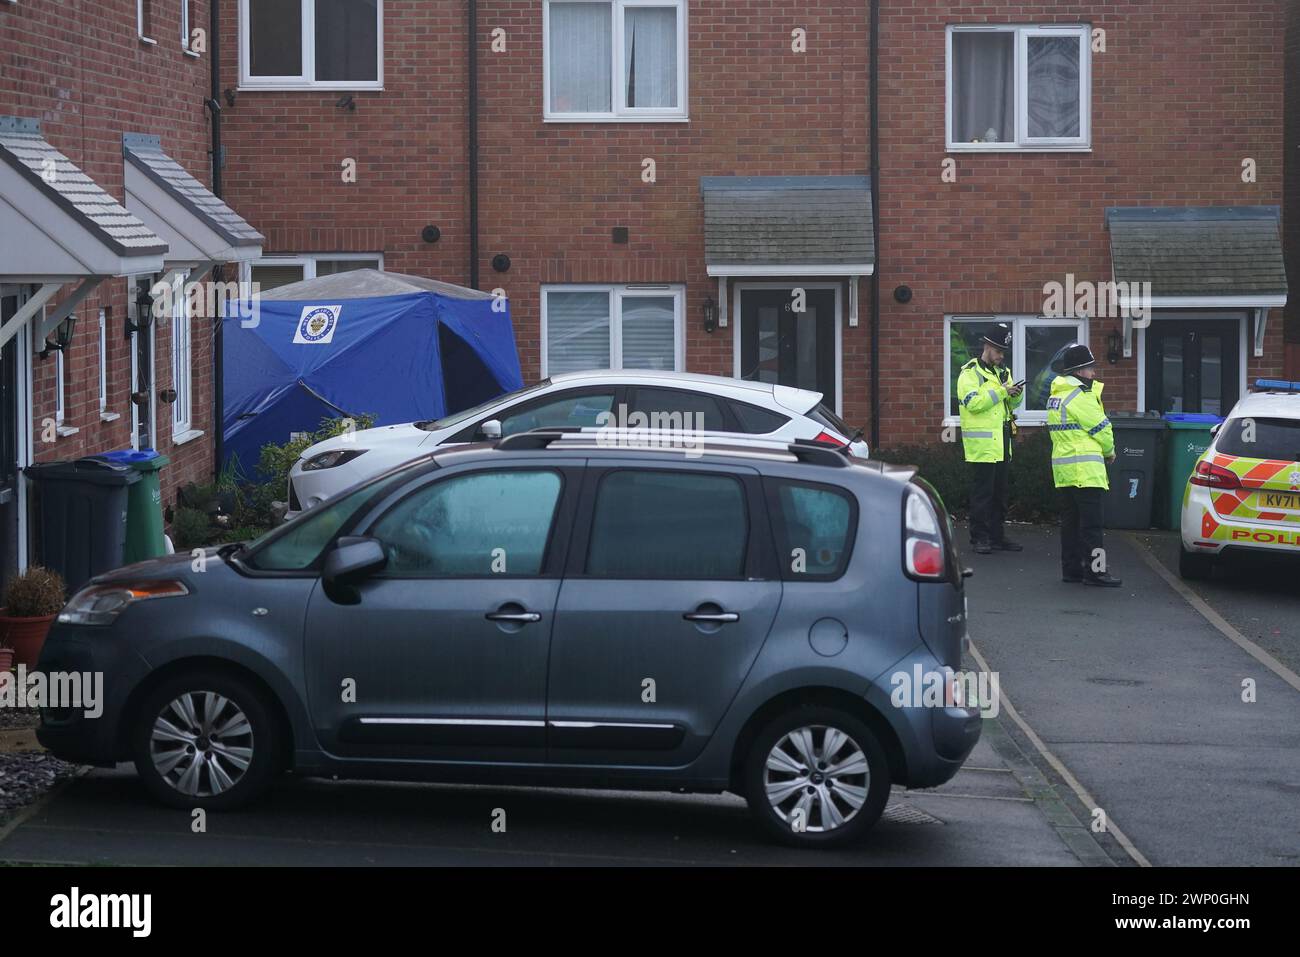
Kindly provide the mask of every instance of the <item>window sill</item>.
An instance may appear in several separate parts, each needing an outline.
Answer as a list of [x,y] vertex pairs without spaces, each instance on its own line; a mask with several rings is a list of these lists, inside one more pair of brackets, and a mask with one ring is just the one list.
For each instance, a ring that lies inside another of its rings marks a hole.
[[60,425],[56,427],[56,436],[60,438],[72,436],[78,434],[80,430],[80,428],[68,426]]
[[953,144],[948,146],[946,151],[950,153],[975,154],[985,153],[990,154],[1025,153],[1092,153],[1094,149],[1089,145],[1045,146],[1019,146],[1011,145],[983,146],[967,144]]
[[206,433],[202,430],[189,429],[178,433],[174,433],[172,437],[172,445],[181,445],[189,442],[201,437]]
[[201,54],[192,50],[185,48],[183,48],[184,55],[198,60],[201,56]]
[[100,418],[101,422],[111,422],[116,421],[121,418],[121,414],[114,412],[100,412]]
[[300,83],[296,84],[258,84],[240,85],[235,92],[241,93],[274,92],[316,92],[320,91],[339,92],[384,92],[384,86],[362,83]]
[[601,115],[579,116],[550,116],[544,115],[543,122],[550,124],[605,124],[612,123],[625,124],[648,123],[689,123],[689,116],[607,116]]
[[141,44],[152,46],[157,46],[157,41],[151,38],[142,35],[138,35],[138,39]]

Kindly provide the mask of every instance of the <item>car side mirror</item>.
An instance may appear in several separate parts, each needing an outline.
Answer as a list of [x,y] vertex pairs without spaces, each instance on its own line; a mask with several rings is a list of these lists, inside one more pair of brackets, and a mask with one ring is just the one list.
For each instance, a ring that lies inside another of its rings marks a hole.
[[502,426],[499,420],[493,419],[483,422],[480,426],[478,432],[482,440],[489,441],[500,440],[502,433]]
[[382,569],[387,564],[387,556],[380,542],[372,537],[340,537],[337,545],[326,557],[322,574],[323,582],[329,586],[349,586]]

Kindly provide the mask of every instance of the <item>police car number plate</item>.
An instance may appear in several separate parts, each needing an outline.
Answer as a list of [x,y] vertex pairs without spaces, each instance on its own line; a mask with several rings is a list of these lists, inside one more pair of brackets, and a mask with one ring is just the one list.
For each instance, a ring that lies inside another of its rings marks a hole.
[[1270,509],[1295,509],[1300,508],[1300,494],[1288,492],[1260,492],[1259,499],[1262,507]]

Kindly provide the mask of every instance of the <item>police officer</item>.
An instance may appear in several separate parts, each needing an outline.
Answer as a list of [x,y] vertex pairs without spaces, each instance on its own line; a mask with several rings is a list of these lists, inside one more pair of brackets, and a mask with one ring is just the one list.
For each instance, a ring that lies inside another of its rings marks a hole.
[[1014,383],[1005,363],[1013,342],[1010,325],[999,323],[989,328],[981,338],[982,354],[963,366],[957,383],[964,454],[971,471],[970,514],[970,532],[972,545],[978,554],[989,554],[995,550],[1015,552],[1024,550],[1021,545],[1005,537],[1003,527],[1008,495],[1008,472],[1014,432],[1014,410],[1023,400],[1023,383]]
[[1101,401],[1104,384],[1096,380],[1095,358],[1086,345],[1074,344],[1065,351],[1062,362],[1063,374],[1054,379],[1048,404],[1048,424],[1052,447],[1052,464],[1055,484],[1062,494],[1061,537],[1062,579],[1067,582],[1118,588],[1123,582],[1108,573],[1103,545],[1103,494],[1109,487],[1106,466],[1115,461],[1114,434]]

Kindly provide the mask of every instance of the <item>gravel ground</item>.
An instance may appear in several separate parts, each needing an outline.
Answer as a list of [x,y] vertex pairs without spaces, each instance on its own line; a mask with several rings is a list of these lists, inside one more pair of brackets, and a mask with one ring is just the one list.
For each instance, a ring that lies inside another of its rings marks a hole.
[[7,730],[29,728],[35,728],[39,722],[38,710],[34,708],[0,708],[0,730]]
[[78,766],[60,760],[42,751],[21,751],[17,752],[0,752],[0,827],[23,808],[35,801],[57,784],[75,773]]

